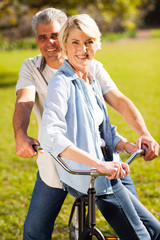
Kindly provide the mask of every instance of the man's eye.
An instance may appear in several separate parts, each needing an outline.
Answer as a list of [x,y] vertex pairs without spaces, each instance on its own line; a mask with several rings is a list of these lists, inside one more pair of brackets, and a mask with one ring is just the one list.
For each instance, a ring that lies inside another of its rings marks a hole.
[[45,37],[44,36],[40,36],[39,35],[38,40],[41,41],[45,40]]
[[58,33],[54,33],[56,34],[52,34],[51,37],[53,39],[57,39],[58,37]]

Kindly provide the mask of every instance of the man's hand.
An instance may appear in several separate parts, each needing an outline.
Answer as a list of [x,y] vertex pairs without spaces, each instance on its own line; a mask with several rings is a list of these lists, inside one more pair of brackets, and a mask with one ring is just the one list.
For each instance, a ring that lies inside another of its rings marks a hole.
[[24,134],[20,136],[17,136],[16,139],[16,154],[21,157],[24,158],[31,158],[37,154],[37,150],[36,152],[33,147],[35,145],[40,145],[39,141]]
[[149,161],[152,160],[158,156],[159,152],[159,144],[154,140],[152,136],[147,135],[143,135],[139,137],[136,144],[138,149],[142,149],[141,148],[145,150],[145,154],[144,159],[145,161]]

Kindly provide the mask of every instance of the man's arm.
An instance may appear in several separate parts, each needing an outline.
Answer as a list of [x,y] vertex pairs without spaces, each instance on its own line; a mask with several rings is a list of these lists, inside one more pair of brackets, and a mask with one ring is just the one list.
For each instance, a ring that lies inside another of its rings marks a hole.
[[16,152],[18,156],[25,158],[30,158],[37,154],[35,150],[34,152],[33,145],[39,145],[39,142],[35,139],[32,138],[27,135],[27,130],[29,125],[31,112],[34,104],[35,93],[33,90],[25,89],[21,89],[17,91],[17,97],[15,105],[15,109],[13,117],[13,126],[15,135],[16,147]]
[[119,113],[120,113],[125,120],[128,124],[139,136],[138,140],[137,141],[137,148],[139,149],[145,145],[147,145],[147,151],[144,157],[144,160],[151,160],[158,156],[159,150],[159,146],[158,144],[153,138],[149,132],[147,128],[143,118],[141,114],[132,101],[125,96],[117,89],[115,89],[104,94],[104,98],[107,103]]

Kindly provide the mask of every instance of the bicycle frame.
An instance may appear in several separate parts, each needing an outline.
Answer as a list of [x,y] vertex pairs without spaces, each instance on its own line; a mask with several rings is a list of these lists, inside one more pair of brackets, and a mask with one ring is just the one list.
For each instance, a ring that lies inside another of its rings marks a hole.
[[[70,169],[60,157],[55,157],[51,154],[50,154],[65,170],[71,174],[82,175],[90,175],[91,177],[88,190],[88,199],[87,201],[87,197],[78,197],[73,204],[69,220],[70,238],[72,240],[91,240],[92,236],[96,236],[98,240],[105,240],[105,238],[101,232],[96,226],[95,216],[95,212],[96,192],[94,186],[95,181],[97,177],[101,175],[105,176],[108,174],[100,173],[98,172],[93,170],[89,171],[81,171]],[[73,230],[71,224],[75,210],[76,207],[78,207],[79,214],[77,215],[79,216],[78,223],[79,223],[78,228],[78,232],[77,234],[71,231]],[[128,164],[132,163],[135,158],[140,154],[142,154],[145,152],[142,150],[138,150],[132,154],[128,159],[126,162]],[[36,151],[37,150],[41,150],[43,149],[39,146],[35,146]],[[86,207],[88,204],[88,208],[87,221],[86,220]],[[109,237],[108,240],[115,239],[120,239],[117,237]]]

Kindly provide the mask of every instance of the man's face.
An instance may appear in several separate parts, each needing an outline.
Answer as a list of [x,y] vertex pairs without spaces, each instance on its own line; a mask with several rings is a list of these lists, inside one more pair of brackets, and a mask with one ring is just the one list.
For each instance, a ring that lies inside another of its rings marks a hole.
[[54,67],[54,63],[60,61],[62,57],[62,50],[59,43],[58,38],[58,33],[60,30],[61,26],[59,22],[58,21],[54,21],[47,25],[40,23],[39,23],[37,27],[37,36],[36,41],[39,48],[42,54],[45,58],[48,65],[52,67],[53,65]]

